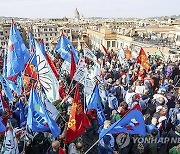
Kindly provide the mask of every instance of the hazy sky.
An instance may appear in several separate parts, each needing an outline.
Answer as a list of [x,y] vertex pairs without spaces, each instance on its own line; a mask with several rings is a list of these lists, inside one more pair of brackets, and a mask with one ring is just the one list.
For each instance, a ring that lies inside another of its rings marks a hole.
[[65,16],[69,17],[73,17],[73,13],[76,7],[77,7],[80,13],[87,17],[96,17],[94,16],[103,17],[150,17],[154,16],[175,15],[180,15],[180,0],[0,0],[0,16],[15,16],[20,17],[43,18],[60,18]]

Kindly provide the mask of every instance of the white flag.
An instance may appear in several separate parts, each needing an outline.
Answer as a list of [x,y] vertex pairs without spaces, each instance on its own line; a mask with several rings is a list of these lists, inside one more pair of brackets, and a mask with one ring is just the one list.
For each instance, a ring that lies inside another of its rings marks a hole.
[[97,62],[93,62],[96,63],[88,70],[87,71],[86,65],[83,59],[81,59],[79,63],[78,67],[73,79],[79,82],[84,85],[86,98],[86,102],[88,102],[91,95],[96,84],[97,81],[99,84],[99,89],[100,95],[103,101],[107,100],[106,99],[106,97],[105,90],[103,80],[101,76],[101,70],[100,66]]
[[96,57],[88,47],[85,47],[84,50],[85,57],[89,58],[91,60],[96,62],[97,60],[97,58]]
[[19,154],[18,144],[17,143],[16,139],[15,134],[11,125],[12,124],[8,122],[9,127],[6,133],[5,132],[5,137],[2,149],[1,150],[1,154]]
[[37,60],[38,69],[39,77],[40,82],[43,87],[45,92],[48,99],[51,103],[59,99],[59,94],[58,90],[59,88],[59,84],[57,79],[54,74],[45,57],[41,51],[39,46],[37,42],[35,41],[36,54]]
[[79,38],[78,39],[78,45],[77,48],[79,52],[81,50],[81,46]]

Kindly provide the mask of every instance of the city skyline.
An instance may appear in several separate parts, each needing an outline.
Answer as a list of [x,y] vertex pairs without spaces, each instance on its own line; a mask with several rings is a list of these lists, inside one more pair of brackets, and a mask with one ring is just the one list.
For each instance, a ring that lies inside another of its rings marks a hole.
[[111,0],[113,1],[105,0],[93,0],[89,1],[85,0],[9,0],[3,1],[5,0],[0,0],[0,16],[12,17],[33,18],[56,18],[69,17],[73,17],[74,11],[77,7],[81,15],[84,15],[84,17],[95,17],[118,18],[128,18],[132,17],[143,18],[150,17],[163,16],[180,15],[180,7],[179,9],[180,1],[178,0],[171,0],[153,0],[149,1],[145,0]]

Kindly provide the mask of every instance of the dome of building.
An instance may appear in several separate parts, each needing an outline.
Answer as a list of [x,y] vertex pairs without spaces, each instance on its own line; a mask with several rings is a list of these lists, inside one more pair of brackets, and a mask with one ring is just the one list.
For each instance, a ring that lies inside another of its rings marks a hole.
[[80,14],[78,10],[77,11],[77,7],[74,12],[74,18],[78,20],[80,20]]

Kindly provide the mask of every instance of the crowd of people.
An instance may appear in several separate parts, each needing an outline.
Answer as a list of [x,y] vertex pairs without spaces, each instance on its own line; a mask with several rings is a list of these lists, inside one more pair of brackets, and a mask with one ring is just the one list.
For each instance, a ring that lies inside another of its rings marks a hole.
[[[85,133],[70,144],[64,144],[68,122],[73,101],[74,94],[73,92],[69,94],[69,86],[71,82],[69,75],[66,71],[61,71],[61,66],[63,61],[58,54],[54,54],[54,63],[59,73],[59,94],[61,99],[53,103],[56,107],[60,114],[60,115],[56,122],[57,122],[62,131],[61,135],[54,140],[46,133],[34,133],[29,130],[25,133],[25,128],[20,128],[20,116],[19,99],[21,99],[25,106],[25,114],[27,114],[27,108],[29,95],[31,87],[38,81],[31,79],[31,82],[23,88],[22,96],[14,92],[13,94],[14,98],[12,102],[7,98],[1,86],[1,92],[4,100],[7,102],[10,112],[1,112],[0,114],[3,120],[10,120],[14,129],[18,146],[20,152],[28,154],[56,154],[60,153],[75,154],[83,154],[95,143],[102,129],[107,129],[112,124],[124,117],[132,107],[138,104],[140,105],[146,126],[146,137],[151,138],[158,138],[167,137],[171,138],[176,137],[180,139],[180,90],[178,86],[180,78],[180,61],[167,61],[160,59],[156,59],[150,60],[150,71],[146,71],[140,64],[136,63],[136,59],[132,58],[126,62],[129,66],[125,67],[121,64],[117,53],[112,51],[107,54],[103,54],[99,52],[95,53],[97,58],[98,59],[102,59],[101,75],[103,79],[106,95],[106,101],[102,102],[103,109],[106,119],[106,120],[102,126],[99,125],[97,117],[97,112],[95,109],[91,109],[86,113],[91,125],[85,132]],[[134,135],[128,135],[127,133],[120,133],[116,134],[107,134],[87,153],[110,154],[159,154],[176,154],[180,153],[180,140],[176,142],[159,142],[149,143],[151,144],[143,143],[133,142],[133,137],[140,137],[138,134]],[[83,85],[80,85],[82,104],[84,107],[84,94]],[[122,144],[122,138],[126,138],[129,136],[130,142],[126,145]],[[1,133],[1,147],[4,139],[4,133]],[[86,58],[87,65],[94,63]],[[74,80],[73,85],[75,86],[76,82]]]

